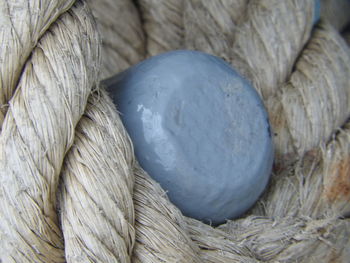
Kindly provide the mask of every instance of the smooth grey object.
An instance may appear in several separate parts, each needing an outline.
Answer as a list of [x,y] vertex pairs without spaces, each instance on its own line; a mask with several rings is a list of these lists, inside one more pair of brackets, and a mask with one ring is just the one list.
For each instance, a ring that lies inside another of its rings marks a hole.
[[182,50],[165,53],[148,59],[109,79],[104,82],[112,96],[121,114],[122,120],[133,142],[136,156],[140,164],[167,192],[169,198],[185,215],[216,225],[230,219],[240,216],[255,203],[265,188],[271,172],[274,154],[268,115],[258,94],[230,65],[217,57],[200,52]]

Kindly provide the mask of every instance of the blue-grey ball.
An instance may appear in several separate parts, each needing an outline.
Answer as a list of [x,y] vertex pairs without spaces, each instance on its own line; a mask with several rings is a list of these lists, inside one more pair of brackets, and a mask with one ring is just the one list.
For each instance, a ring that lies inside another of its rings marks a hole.
[[271,171],[274,155],[270,126],[267,113],[261,100],[255,89],[228,64],[219,58],[202,52],[181,50],[166,53],[147,59],[114,77],[105,81],[121,115],[122,120],[133,142],[136,156],[140,164],[166,191],[171,201],[187,216],[216,225],[241,215],[255,203],[267,185]]

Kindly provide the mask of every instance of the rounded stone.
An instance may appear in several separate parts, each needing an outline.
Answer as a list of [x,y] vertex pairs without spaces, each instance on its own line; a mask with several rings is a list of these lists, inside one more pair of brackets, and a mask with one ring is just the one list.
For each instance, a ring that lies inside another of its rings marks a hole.
[[187,216],[216,225],[241,215],[255,203],[267,185],[273,161],[273,146],[268,116],[260,97],[250,84],[225,62],[217,57],[196,51],[172,51],[148,59],[136,65],[105,82],[121,115],[122,120],[133,142],[136,156],[140,164],[166,191],[171,201]]

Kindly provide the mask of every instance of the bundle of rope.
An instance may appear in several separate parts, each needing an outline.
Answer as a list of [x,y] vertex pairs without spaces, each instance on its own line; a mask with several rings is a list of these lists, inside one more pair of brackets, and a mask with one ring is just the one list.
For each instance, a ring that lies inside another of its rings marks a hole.
[[[105,0],[101,1],[61,0],[19,1],[0,0],[0,110],[0,262],[266,262],[346,262],[350,256],[350,126],[347,121],[350,114],[350,34],[343,30],[350,18],[345,7],[350,5],[349,1],[322,1],[322,20],[313,28],[314,1],[306,0],[223,0],[217,1],[183,0]],[[276,156],[274,171],[268,188],[255,206],[244,216],[215,228],[184,216],[169,202],[164,191],[144,172],[135,159],[132,144],[119,118],[116,108],[99,81],[114,74],[151,55],[180,48],[201,50],[224,58],[243,74],[261,94],[269,113],[275,134]]]

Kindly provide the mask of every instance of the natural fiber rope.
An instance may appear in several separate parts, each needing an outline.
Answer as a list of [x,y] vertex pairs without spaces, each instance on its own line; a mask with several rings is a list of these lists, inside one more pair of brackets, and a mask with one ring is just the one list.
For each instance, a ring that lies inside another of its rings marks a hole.
[[92,10],[95,17],[98,22],[97,26],[99,31],[103,37],[102,42],[103,48],[102,57],[101,74],[100,79],[110,77],[116,73],[126,69],[144,58],[145,54],[144,35],[139,16],[138,11],[132,1],[128,0],[108,1],[87,0],[88,3]]
[[62,1],[44,1],[39,3],[38,1],[19,1],[15,3],[8,1],[1,1],[0,6],[1,14],[0,39],[1,47],[0,51],[1,65],[7,65],[0,68],[1,75],[0,90],[0,128],[8,107],[7,102],[11,99],[19,79],[21,71],[29,56],[39,39],[54,21],[72,5],[74,1],[60,0]]
[[[92,87],[96,84],[99,61],[99,42],[95,25],[86,5],[79,2],[60,17],[43,36],[32,51],[31,55],[21,70],[15,69],[22,72],[14,94],[9,102],[8,110],[4,120],[0,137],[0,181],[1,239],[0,254],[3,262],[64,262],[64,247],[60,230],[58,224],[56,210],[56,192],[62,163],[65,155],[73,143],[76,125],[84,111]],[[43,2],[41,8],[48,8]],[[12,9],[17,10],[15,4]],[[18,48],[15,44],[12,48]],[[12,4],[7,2],[8,7]],[[12,17],[11,12],[7,15]]]
[[350,65],[350,57],[349,48],[340,35],[330,26],[322,24],[313,32],[312,37],[304,49],[299,59],[295,65],[295,69],[288,82],[281,87],[279,93],[274,97],[270,98],[267,104],[269,109],[272,125],[277,135],[275,139],[277,149],[279,154],[289,154],[287,158],[292,159],[291,155],[296,153],[300,156],[308,150],[318,145],[322,142],[327,142],[333,131],[345,123],[350,114],[350,91],[349,87]]
[[246,216],[215,228],[185,217],[168,200],[165,193],[138,165],[134,159],[132,146],[113,105],[103,88],[98,86],[99,50],[100,43],[96,27],[85,3],[77,0],[73,7],[70,1],[30,1],[30,4],[1,0],[0,34],[4,48],[0,49],[0,68],[2,127],[0,138],[0,262],[257,262],[261,261],[282,262],[346,262],[350,256],[350,221],[346,217],[350,215],[350,125],[345,123],[350,113],[349,95],[350,49],[337,30],[326,22],[321,22],[312,33],[313,1],[307,0],[280,1],[274,0],[167,1],[139,0],[135,6],[132,0],[106,0],[89,2],[98,23],[97,27],[102,35],[102,76],[109,76],[150,55],[177,48],[195,48],[223,57],[248,78],[262,95],[269,112],[274,130],[277,156],[273,177],[266,192]]

